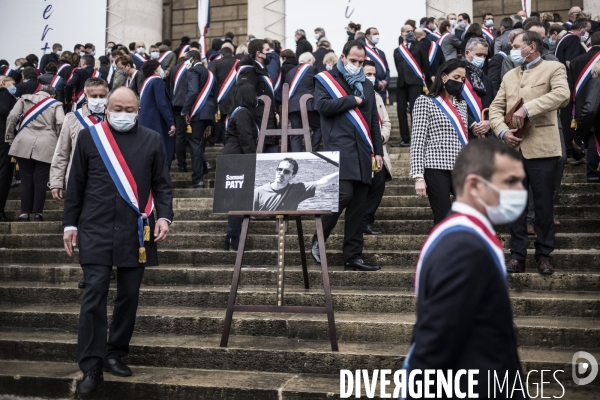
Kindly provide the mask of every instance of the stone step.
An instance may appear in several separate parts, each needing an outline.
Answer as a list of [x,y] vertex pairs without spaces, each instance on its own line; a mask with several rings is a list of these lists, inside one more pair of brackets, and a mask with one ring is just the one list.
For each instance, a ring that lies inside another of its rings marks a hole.
[[[63,244],[63,233],[55,234],[0,234],[0,248],[12,249],[29,248],[61,248]],[[187,249],[202,248],[208,250],[213,249],[217,250],[223,247],[223,235],[217,235],[210,233],[181,233],[169,235],[168,240],[158,245],[162,249]],[[408,250],[419,251],[428,235],[389,235],[383,234],[377,236],[365,235],[364,240],[365,249],[396,250]],[[579,249],[588,250],[600,248],[600,233],[556,233],[555,249]],[[274,249],[278,248],[278,236],[274,234],[269,235],[263,234],[252,234],[247,237],[246,250]],[[327,246],[330,249],[342,248],[344,238],[343,234],[335,234],[328,237]],[[293,235],[286,243],[286,251],[299,251],[299,243]],[[509,250],[510,234],[501,234],[500,239],[505,250]],[[304,244],[309,246],[312,242],[313,233],[308,231],[304,236]],[[529,249],[534,250],[535,236],[529,236]]]
[[[583,292],[579,293],[569,292],[516,292],[511,294],[514,316],[551,317],[573,317],[600,318],[600,298],[596,292]],[[183,286],[152,286],[142,285],[140,292],[140,307],[193,307],[225,309],[228,301],[229,286],[202,287],[195,285]],[[414,293],[409,291],[401,292],[397,290],[361,290],[332,288],[332,295],[334,310],[342,312],[380,313],[414,313],[415,301]],[[31,282],[0,282],[0,295],[3,304],[41,304],[50,305],[79,304],[83,293],[74,282],[58,284]],[[292,305],[324,306],[323,289],[316,286],[310,289],[296,288],[285,288],[285,304]],[[246,287],[238,291],[236,304],[261,304],[274,305],[276,298],[276,286],[267,288],[257,287]],[[109,298],[112,302],[117,291],[115,287],[110,289]]]
[[[256,371],[258,367],[263,372],[330,374],[339,377],[340,369],[386,369],[397,370],[402,366],[409,345],[381,343],[340,343],[340,352],[331,352],[329,342],[254,336],[230,336],[228,348],[219,347],[220,335],[163,335],[139,334],[133,336],[126,361],[129,365],[168,368],[190,368],[201,366],[206,369],[232,371]],[[10,360],[72,363],[75,367],[77,338],[76,333],[50,331],[17,331],[0,333],[0,354]],[[525,373],[535,369],[564,370],[565,383],[571,377],[573,349],[545,349],[522,347],[519,351]],[[600,380],[596,380],[589,385],[598,388]],[[591,354],[598,358],[598,351],[591,350]]]
[[[148,286],[184,286],[189,285],[216,286],[229,286],[232,280],[233,265],[196,266],[162,265],[146,268],[142,282]],[[333,288],[350,289],[378,289],[387,288],[408,291],[414,288],[414,264],[405,266],[387,266],[377,273],[344,271],[343,266],[329,266],[330,283]],[[556,272],[550,276],[539,275],[535,270],[526,273],[508,274],[509,288],[516,293],[526,291],[553,291],[600,292],[600,273]],[[79,264],[49,264],[44,265],[28,264],[0,265],[0,281],[14,281],[64,284],[77,282],[84,277]],[[240,285],[265,287],[275,284],[278,271],[275,266],[254,267],[244,266],[242,270]],[[301,266],[286,266],[285,273],[285,287],[304,288]],[[308,268],[309,283],[311,288],[322,288],[322,275],[320,267],[310,264]]]
[[[201,249],[183,249],[173,250],[159,249],[159,259],[162,264],[181,264],[198,266],[213,265],[234,265],[236,252],[220,250]],[[65,253],[64,249],[51,249],[23,248],[21,249],[0,249],[0,264],[11,264],[30,263],[34,264],[57,263],[65,263],[70,264],[77,261],[77,253],[70,257]],[[553,263],[557,271],[581,271],[600,272],[600,250],[587,250],[569,249],[567,250],[556,250],[552,253]],[[397,251],[393,250],[363,250],[363,258],[369,262],[376,263],[381,266],[398,265],[416,265],[419,252],[410,250]],[[243,264],[255,266],[276,265],[277,259],[277,252],[273,250],[247,250],[244,255]],[[343,253],[338,249],[329,249],[327,252],[328,264],[332,266],[342,266],[344,262]],[[301,265],[299,252],[287,252],[286,257],[286,265]],[[535,271],[536,265],[532,251],[530,251],[526,263],[528,270]],[[310,255],[307,255],[309,265],[314,265]],[[509,256],[508,252],[504,252],[506,256]]]
[[[533,346],[553,348],[597,348],[600,343],[600,326],[597,319],[564,317],[560,318],[528,317],[514,318],[517,329],[518,342],[520,346]],[[201,309],[189,307],[139,307],[137,313],[134,334],[218,335],[222,333],[225,309]],[[230,334],[234,335],[280,337],[304,340],[328,340],[327,316],[322,314],[243,313],[236,313]],[[392,317],[388,314],[380,313],[358,313],[336,312],[335,316],[337,337],[340,342],[379,342],[411,344],[415,314],[397,314]],[[0,304],[0,322],[1,330],[25,329],[44,329],[59,330],[63,332],[77,332],[80,309],[78,305],[24,305],[20,306]],[[108,312],[112,314],[112,303]]]

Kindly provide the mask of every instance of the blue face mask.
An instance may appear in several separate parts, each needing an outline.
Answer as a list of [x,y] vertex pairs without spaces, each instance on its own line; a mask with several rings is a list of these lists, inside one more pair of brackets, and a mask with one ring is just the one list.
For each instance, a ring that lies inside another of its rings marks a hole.
[[327,64],[325,66],[328,71],[332,70],[333,67],[331,65]]
[[484,64],[485,60],[485,58],[481,57],[474,57],[472,61],[470,61],[472,65],[473,65],[478,68],[482,68]]
[[11,85],[8,89],[9,93],[13,95],[16,93],[16,87],[15,85]]
[[135,113],[119,112],[113,112],[109,114],[108,119],[109,124],[116,130],[120,132],[126,132],[130,130],[135,126],[136,122],[137,114]]
[[556,43],[556,41],[551,38],[548,39],[548,43],[550,46],[554,46]]
[[466,23],[462,21],[458,23],[459,28],[463,30],[465,29],[466,25]]
[[511,59],[515,65],[522,65],[526,58],[521,55],[521,50],[511,50],[510,55]]

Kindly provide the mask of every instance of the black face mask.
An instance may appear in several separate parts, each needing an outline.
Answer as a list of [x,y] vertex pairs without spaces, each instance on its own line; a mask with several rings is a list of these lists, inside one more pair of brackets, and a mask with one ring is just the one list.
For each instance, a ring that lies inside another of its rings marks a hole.
[[458,96],[462,91],[464,86],[463,82],[450,79],[448,79],[444,84],[445,89],[447,93],[453,96]]

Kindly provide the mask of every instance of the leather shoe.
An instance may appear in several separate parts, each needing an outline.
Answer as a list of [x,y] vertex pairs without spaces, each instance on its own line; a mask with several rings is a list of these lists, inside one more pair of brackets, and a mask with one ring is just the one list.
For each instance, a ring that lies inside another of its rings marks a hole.
[[372,235],[380,235],[381,233],[381,232],[374,229],[372,225],[368,225],[363,229],[363,233],[365,234]]
[[205,184],[203,180],[202,180],[197,183],[191,184],[193,185],[188,186],[188,188],[204,188],[205,186]]
[[404,141],[404,140],[398,143],[392,144],[391,147],[410,147],[411,144],[410,141]]
[[525,272],[525,264],[522,262],[520,262],[515,259],[511,258],[507,263],[506,265],[506,269],[508,273],[521,273]]
[[11,220],[6,216],[5,212],[1,211],[3,212],[0,212],[0,222],[10,222]]
[[357,271],[355,270],[364,271],[375,271],[380,270],[380,267],[376,265],[369,265],[365,263],[362,259],[357,259],[353,261],[345,263],[345,270],[352,270]]
[[178,169],[179,172],[188,172],[187,167],[179,166]]
[[84,373],[83,379],[78,388],[78,392],[81,396],[85,396],[94,393],[98,391],[99,387],[104,381],[103,377],[103,373],[100,367],[96,367]]
[[111,270],[110,276],[110,280],[116,280],[116,274],[114,270]]
[[207,172],[211,170],[212,168],[211,164],[208,161],[204,163],[204,171]]
[[578,160],[579,159],[571,158],[567,158],[566,163],[570,165],[574,166],[582,164],[586,163],[584,162],[586,161],[582,158]]
[[130,368],[126,365],[118,358],[112,358],[110,359],[104,359],[103,370],[112,374],[113,375],[123,377],[131,376],[132,372]]
[[311,250],[311,254],[313,258],[317,264],[321,264],[320,253],[320,251],[318,241],[316,238],[313,238],[313,240]]
[[28,214],[24,215],[26,216],[20,215],[17,219],[17,221],[20,222],[26,222],[30,221],[30,218]]
[[543,275],[550,275],[554,273],[553,267],[548,259],[542,258],[537,262],[538,272]]
[[528,222],[527,225],[527,234],[530,235],[536,235],[534,223]]
[[34,222],[35,221],[41,222],[44,221],[42,214],[35,214],[34,218]]
[[85,289],[86,285],[86,283],[84,279],[81,279],[78,283],[78,288],[81,289]]
[[10,186],[12,188],[19,187],[21,184],[21,180],[13,180]]

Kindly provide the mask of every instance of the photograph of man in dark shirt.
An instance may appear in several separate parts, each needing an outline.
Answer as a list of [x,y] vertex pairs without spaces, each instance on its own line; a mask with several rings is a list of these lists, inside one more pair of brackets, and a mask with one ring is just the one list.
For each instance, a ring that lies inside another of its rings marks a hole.
[[339,176],[338,172],[327,175],[317,181],[311,182],[307,182],[291,183],[298,171],[298,162],[292,158],[286,158],[281,161],[276,169],[274,181],[261,186],[255,189],[254,194],[254,211],[297,210],[300,203],[305,200],[314,197],[317,187],[324,186],[330,184]]

